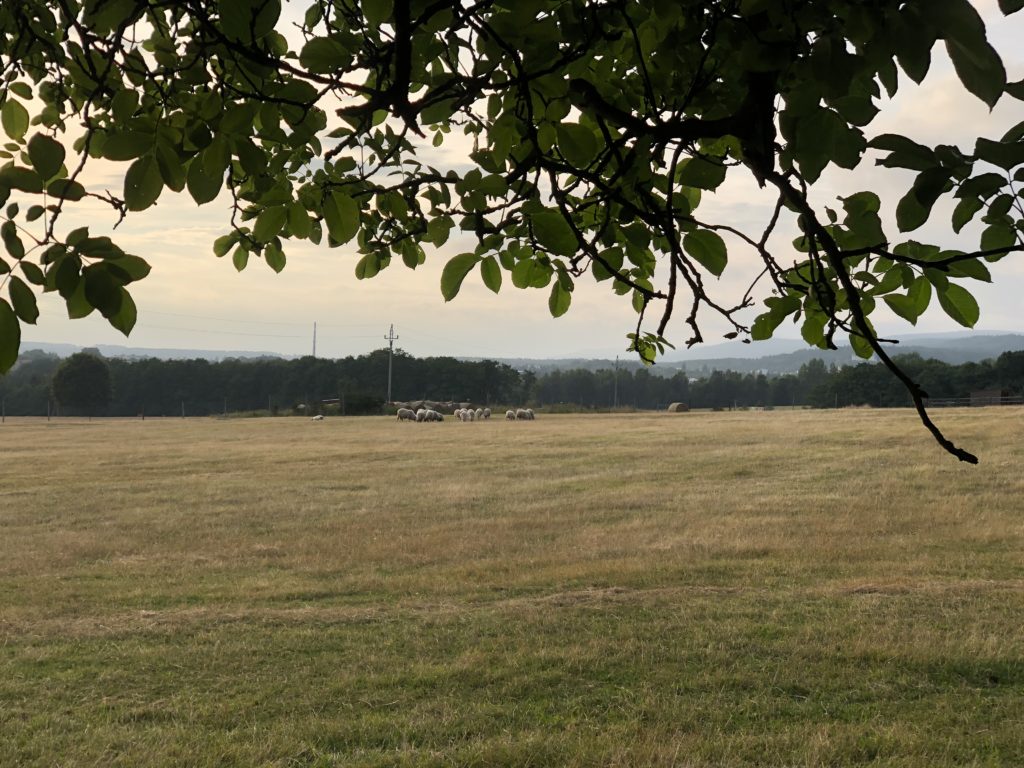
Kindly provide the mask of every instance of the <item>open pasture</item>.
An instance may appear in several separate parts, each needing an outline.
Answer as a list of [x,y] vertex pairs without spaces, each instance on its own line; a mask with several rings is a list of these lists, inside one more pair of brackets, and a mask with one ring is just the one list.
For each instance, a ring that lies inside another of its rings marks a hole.
[[759,412],[539,417],[536,422],[405,424],[386,418],[73,421],[8,419],[0,428],[0,765],[7,766],[669,766],[1024,765],[1024,409],[937,411],[950,436],[982,457],[980,467],[964,466],[938,448],[909,411]]

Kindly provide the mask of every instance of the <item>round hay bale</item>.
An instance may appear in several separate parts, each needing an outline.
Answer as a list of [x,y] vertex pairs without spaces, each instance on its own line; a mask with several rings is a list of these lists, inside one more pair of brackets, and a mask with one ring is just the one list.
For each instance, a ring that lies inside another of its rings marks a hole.
[[676,413],[687,412],[689,409],[688,405],[684,403],[677,402],[669,404],[667,411],[672,413]]

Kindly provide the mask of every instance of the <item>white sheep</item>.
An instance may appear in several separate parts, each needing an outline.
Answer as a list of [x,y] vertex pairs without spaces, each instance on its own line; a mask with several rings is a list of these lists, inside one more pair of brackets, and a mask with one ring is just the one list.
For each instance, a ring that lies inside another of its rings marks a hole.
[[399,408],[397,412],[397,421],[416,421],[416,413],[412,410],[408,408]]
[[506,411],[505,416],[506,420],[516,420],[516,412],[510,409]]
[[321,415],[316,415],[312,417],[311,416],[311,421],[323,421],[325,416]]
[[528,420],[534,420],[535,416],[534,412],[531,408],[527,408],[526,411],[528,415]]
[[483,409],[483,418],[488,420],[491,416],[491,412],[490,408],[487,408]]
[[526,410],[521,408],[518,408],[515,413],[515,420],[528,420],[529,416]]
[[415,420],[418,422],[422,422],[426,420],[426,415],[427,411],[423,408],[419,408],[415,414]]
[[479,421],[484,419],[484,413],[483,409],[477,408],[474,415],[475,420]]

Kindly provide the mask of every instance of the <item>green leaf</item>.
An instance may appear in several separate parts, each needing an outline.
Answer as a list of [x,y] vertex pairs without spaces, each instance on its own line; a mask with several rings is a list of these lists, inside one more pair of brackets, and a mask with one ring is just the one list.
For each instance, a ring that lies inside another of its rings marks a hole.
[[360,213],[358,204],[349,196],[335,189],[327,195],[323,202],[323,217],[326,224],[331,238],[339,244],[345,244],[354,237],[358,231],[360,223]]
[[69,319],[80,319],[86,317],[94,311],[94,307],[89,303],[85,293],[85,280],[80,280],[70,293],[65,296],[66,305]]
[[967,90],[993,108],[1001,95],[1006,84],[1006,72],[1000,57],[993,47],[983,39],[980,43],[968,46],[957,40],[946,40],[946,48],[959,78]]
[[[531,288],[543,288],[550,282],[552,271],[550,266],[536,258],[524,258],[515,263],[511,271],[512,284],[520,289]],[[624,290],[629,290],[627,285]]]
[[298,201],[294,201],[287,206],[287,213],[288,227],[292,235],[300,239],[305,239],[309,237],[312,231],[312,221],[302,203]]
[[945,289],[938,292],[939,303],[948,316],[965,327],[974,327],[980,316],[979,306],[971,293],[961,286],[950,282]]
[[232,254],[232,262],[237,272],[243,271],[247,265],[249,257],[249,251],[241,245],[238,245]]
[[825,347],[825,335],[824,331],[828,318],[824,311],[806,311],[804,317],[804,321],[801,327],[801,336],[808,345],[823,348]]
[[917,320],[929,305],[932,293],[931,283],[924,276],[918,276],[913,282],[908,290],[907,295],[888,295],[883,298],[892,311],[912,324],[916,324]]
[[7,373],[17,360],[20,345],[21,333],[20,325],[17,316],[6,300],[0,298],[0,374]]
[[213,248],[214,255],[219,258],[225,256],[237,242],[239,234],[235,231],[226,235],[220,236],[214,241]]
[[954,232],[959,233],[965,225],[971,221],[984,204],[979,198],[973,197],[964,197],[957,205],[952,215],[952,225]]
[[428,242],[438,247],[446,243],[450,235],[451,230],[453,226],[453,221],[448,217],[432,218],[427,225],[427,233],[424,239]]
[[856,355],[863,359],[870,359],[874,352],[866,338],[859,334],[851,333],[849,336],[850,345]]
[[360,259],[355,268],[355,276],[360,280],[373,278],[381,271],[382,265],[380,256],[376,253],[369,253]]
[[46,281],[44,273],[40,267],[33,263],[28,261],[20,261],[19,266],[29,282],[38,286],[44,286]]
[[721,237],[715,232],[708,230],[695,230],[684,235],[682,246],[688,254],[715,276],[721,276],[727,263],[728,258],[726,245]]
[[768,312],[759,315],[755,320],[751,328],[751,339],[756,340],[765,340],[771,338],[775,330],[785,318],[799,311],[802,305],[800,299],[795,296],[788,295],[780,297],[768,297],[764,303],[768,308]]
[[480,265],[481,276],[485,286],[495,293],[499,292],[502,282],[502,273],[501,268],[497,260],[492,256],[488,256],[481,260]]
[[922,171],[935,167],[938,161],[933,150],[899,134],[881,134],[867,143],[869,148],[882,150],[891,153],[885,158],[877,163],[886,167],[898,167],[913,170]]
[[365,19],[371,27],[377,27],[391,18],[393,11],[393,0],[362,0],[361,5]]
[[1006,224],[998,223],[989,226],[982,232],[980,243],[981,250],[986,251],[1002,249],[1008,249],[1016,245],[1017,241],[1015,230]]
[[1009,171],[1024,163],[1024,143],[1015,141],[1011,142],[1006,140],[998,142],[978,137],[975,148],[975,155],[982,160]]
[[557,280],[553,283],[549,298],[548,305],[552,317],[559,317],[565,314],[571,305],[572,293],[563,286],[561,280]]
[[300,63],[304,68],[313,73],[329,73],[343,70],[352,58],[350,53],[338,40],[328,37],[317,37],[308,41],[303,47],[300,54]]
[[851,127],[836,112],[826,109],[817,109],[809,115],[800,119],[797,129],[795,156],[806,179],[810,182],[816,181],[825,167],[830,162],[844,168],[854,168],[858,163],[862,153],[866,147],[866,143],[860,131]]
[[124,187],[124,199],[129,211],[143,211],[154,204],[162,191],[164,185],[157,162],[152,155],[144,155],[136,160],[129,168],[125,176]]
[[177,152],[171,147],[163,143],[158,143],[155,148],[155,156],[160,174],[164,184],[175,192],[180,192],[185,188],[187,180],[182,161]]
[[443,269],[441,280],[441,291],[445,301],[451,301],[458,293],[465,278],[469,272],[477,263],[479,259],[474,253],[462,253],[450,259]]
[[42,134],[37,134],[28,142],[28,152],[31,163],[35,169],[43,179],[49,179],[56,175],[62,168],[66,153],[64,147],[53,139]]
[[120,294],[120,305],[118,311],[107,317],[109,324],[128,337],[135,324],[137,319],[137,309],[133,300],[128,291],[121,287],[119,292]]
[[189,165],[187,176],[187,187],[190,194],[196,203],[200,205],[213,201],[219,194],[223,183],[224,171],[218,173],[212,166],[208,168],[205,162],[205,153],[193,158]]
[[282,205],[265,208],[258,216],[253,231],[253,237],[257,242],[268,243],[280,233],[288,217],[288,208]]
[[927,221],[934,203],[950,185],[950,173],[947,169],[940,167],[933,167],[920,173],[916,178],[912,187],[900,201],[897,206],[896,215],[898,228],[903,232],[915,230]]
[[134,255],[124,254],[124,255],[107,259],[106,263],[112,275],[123,285],[143,279],[151,272],[151,266],[143,259]]
[[47,188],[47,194],[51,196],[73,202],[80,200],[85,196],[86,192],[85,188],[79,182],[68,179],[58,179],[51,182]]
[[17,276],[11,275],[9,279],[8,289],[14,311],[21,321],[34,325],[39,315],[35,294],[29,286]]
[[562,122],[557,124],[556,131],[559,151],[572,166],[579,168],[587,168],[597,155],[599,148],[598,140],[592,129],[578,123]]
[[0,110],[0,121],[6,134],[15,141],[20,141],[24,136],[29,126],[29,113],[21,103],[9,97]]
[[713,162],[701,157],[693,157],[681,163],[677,172],[677,181],[686,186],[707,190],[714,190],[723,183],[726,177],[727,168],[722,162]]
[[280,273],[286,265],[286,256],[282,249],[277,244],[272,242],[265,247],[263,254],[263,258],[275,273]]
[[411,269],[415,269],[425,262],[425,254],[423,250],[417,243],[409,239],[401,241],[400,251],[404,264]]
[[900,14],[896,19],[897,23],[890,33],[900,43],[895,46],[899,64],[913,81],[920,84],[930,68],[931,54],[936,38],[936,32],[933,26],[924,18],[925,14],[920,4],[907,3]]
[[112,276],[103,263],[97,263],[89,266],[82,270],[84,281],[86,298],[91,305],[101,312],[104,317],[109,318],[117,314],[121,307],[122,295],[122,288]]
[[561,256],[574,256],[577,250],[578,242],[575,233],[559,211],[543,211],[532,215],[531,220],[534,235],[539,245],[550,252]]
[[15,189],[30,193],[39,193],[44,189],[43,179],[32,169],[17,166],[9,165],[0,169],[0,184],[10,189]]
[[949,267],[949,272],[951,276],[964,277],[975,279],[984,282],[992,283],[991,273],[982,261],[978,259],[972,259],[953,263]]
[[6,220],[0,227],[0,236],[8,253],[16,260],[21,260],[25,255],[25,248],[17,232],[17,228],[13,220]]
[[120,131],[106,134],[102,150],[103,157],[110,160],[121,161],[131,160],[140,157],[148,152],[153,146],[154,138],[152,134],[133,131]]

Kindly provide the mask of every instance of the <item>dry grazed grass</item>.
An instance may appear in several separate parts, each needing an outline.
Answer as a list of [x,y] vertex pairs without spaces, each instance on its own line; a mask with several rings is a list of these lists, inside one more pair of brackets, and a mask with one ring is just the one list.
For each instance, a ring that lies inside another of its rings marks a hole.
[[1024,533],[1024,409],[986,409],[936,414],[952,437],[983,455],[981,467],[966,467],[940,453],[909,412],[869,411],[542,417],[533,423],[399,424],[388,419],[67,421],[8,420],[0,434],[0,765],[857,765],[1011,765],[1024,763]]

